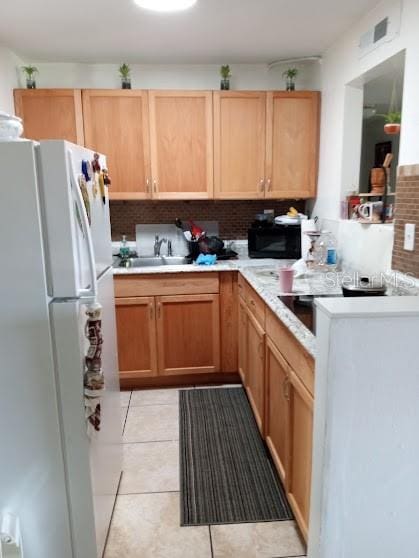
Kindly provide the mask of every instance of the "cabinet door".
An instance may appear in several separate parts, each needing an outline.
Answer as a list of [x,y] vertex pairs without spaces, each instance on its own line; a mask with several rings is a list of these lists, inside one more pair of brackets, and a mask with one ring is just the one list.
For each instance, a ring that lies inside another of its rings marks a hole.
[[222,199],[247,199],[264,197],[264,189],[266,125],[266,92],[237,92],[214,92],[214,168],[215,198]]
[[18,89],[14,91],[15,110],[17,115],[23,119],[24,132],[23,137],[34,140],[63,139],[80,145],[84,144],[81,92],[79,89]]
[[280,92],[269,92],[267,98],[267,139],[266,198],[315,198],[317,181],[319,133],[319,102],[320,98],[318,92]]
[[151,157],[153,184],[153,198],[162,199],[204,199],[213,197],[213,132],[212,109],[212,92],[206,91],[149,91],[150,121]]
[[290,438],[289,469],[288,481],[286,486],[288,498],[305,539],[307,540],[310,504],[310,496],[312,461],[313,409],[313,399],[294,371],[289,369],[289,395],[290,413],[289,434]]
[[111,199],[146,199],[151,197],[151,175],[149,155],[149,129],[147,92],[136,90],[83,90],[83,103],[85,136],[86,146],[106,155],[108,167],[112,182],[109,193]]
[[243,383],[246,387],[247,383],[246,373],[247,367],[247,312],[246,305],[243,299],[239,296],[239,320],[238,325],[239,329],[238,336],[239,349],[238,360],[238,369]]
[[266,385],[265,431],[266,441],[281,478],[285,485],[287,480],[289,455],[289,386],[288,373],[289,367],[284,359],[272,342],[267,336],[266,347],[265,373]]
[[219,311],[219,294],[207,294],[205,295],[194,295],[162,296],[156,297],[157,307],[157,325],[159,373],[163,375],[174,375],[217,372],[220,370],[220,334]]
[[132,379],[157,375],[157,356],[155,310],[154,297],[134,297],[132,298],[115,298],[118,350],[118,356],[120,375],[121,379]]
[[265,392],[264,369],[265,335],[264,331],[252,314],[248,310],[247,315],[247,358],[246,381],[246,386],[249,399],[259,428],[262,434],[264,430],[264,400]]

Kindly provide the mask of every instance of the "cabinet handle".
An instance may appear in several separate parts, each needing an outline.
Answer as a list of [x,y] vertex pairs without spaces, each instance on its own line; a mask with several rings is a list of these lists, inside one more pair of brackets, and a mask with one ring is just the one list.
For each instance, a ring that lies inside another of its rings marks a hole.
[[254,308],[256,306],[255,302],[252,298],[250,301],[250,303]]
[[261,192],[265,191],[264,190],[264,186],[265,180],[262,178],[259,183],[259,187]]
[[268,179],[267,182],[267,191],[271,191],[272,188],[270,187],[272,186],[271,179]]
[[263,361],[264,355],[264,346],[263,342],[260,342],[259,345],[259,355],[260,359],[262,359]]
[[153,304],[151,302],[149,306],[150,312],[150,319],[153,320],[154,312]]
[[159,320],[161,316],[161,303],[158,303],[157,308],[157,316]]
[[286,377],[283,382],[283,393],[285,400],[289,401],[290,399],[289,386],[290,382],[288,378],[289,377]]
[[151,192],[150,181],[148,177],[146,180],[146,190],[149,194]]
[[156,192],[157,192],[157,188],[158,184],[157,186],[157,181],[155,180],[153,180],[153,191]]

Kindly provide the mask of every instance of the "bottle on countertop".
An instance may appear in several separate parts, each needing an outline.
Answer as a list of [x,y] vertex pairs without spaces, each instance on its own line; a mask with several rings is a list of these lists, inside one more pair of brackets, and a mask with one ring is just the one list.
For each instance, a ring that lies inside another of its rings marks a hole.
[[315,242],[313,255],[315,267],[320,270],[329,270],[337,268],[337,242],[333,234],[327,230],[322,230],[320,236]]
[[122,240],[120,246],[119,255],[121,258],[122,259],[128,259],[130,255],[130,249],[127,242],[126,235],[122,235]]

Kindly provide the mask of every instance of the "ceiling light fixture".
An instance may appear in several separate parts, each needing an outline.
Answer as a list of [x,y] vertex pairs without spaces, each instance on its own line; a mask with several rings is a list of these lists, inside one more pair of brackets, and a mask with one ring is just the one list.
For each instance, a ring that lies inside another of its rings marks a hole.
[[134,0],[137,5],[142,8],[149,10],[161,12],[169,12],[185,10],[191,7],[195,4],[197,0]]

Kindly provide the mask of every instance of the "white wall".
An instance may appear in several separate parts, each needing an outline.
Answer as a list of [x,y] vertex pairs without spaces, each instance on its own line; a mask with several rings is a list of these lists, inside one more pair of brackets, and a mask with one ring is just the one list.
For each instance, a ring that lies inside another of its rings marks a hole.
[[[132,88],[154,89],[218,89],[220,81],[219,70],[219,65],[132,65]],[[37,78],[38,87],[112,88],[120,88],[120,81],[117,64],[35,63],[39,71]],[[288,66],[278,66],[270,70],[266,64],[240,64],[231,66],[232,71],[231,89],[283,89],[285,84],[282,73]],[[299,67],[300,73],[297,79],[297,89],[320,89],[320,70],[318,62],[304,62],[294,66]],[[21,77],[21,86],[24,86],[24,81]]]
[[19,68],[22,64],[22,62],[12,51],[0,46],[0,111],[4,111],[8,113],[14,113],[13,92],[14,88],[18,87],[18,80]]
[[[322,71],[322,116],[318,198],[314,207],[314,214],[322,218],[339,218],[340,201],[346,191],[357,188],[359,175],[359,145],[353,145],[353,138],[360,138],[361,122],[353,118],[359,100],[362,83],[358,78],[390,57],[405,49],[406,53],[402,125],[399,160],[399,165],[419,163],[419,143],[416,138],[419,125],[419,41],[418,25],[419,17],[419,0],[396,1],[392,0],[384,0],[323,54]],[[399,31],[393,39],[379,46],[360,59],[358,44],[360,36],[386,16],[390,18],[392,24],[400,21]]]

